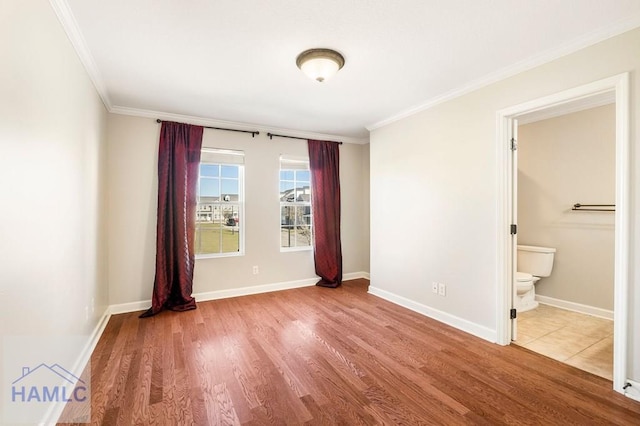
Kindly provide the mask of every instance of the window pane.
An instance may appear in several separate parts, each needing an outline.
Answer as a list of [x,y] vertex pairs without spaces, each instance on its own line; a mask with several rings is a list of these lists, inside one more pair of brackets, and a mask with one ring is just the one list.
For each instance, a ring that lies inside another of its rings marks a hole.
[[241,196],[242,180],[241,165],[208,163],[200,163],[200,178],[198,184],[198,200],[196,218],[196,233],[195,238],[196,254],[204,255],[208,254],[239,253],[243,249],[241,235],[242,230],[241,217],[243,200]]
[[201,164],[200,167],[200,176],[218,177],[219,175],[219,165],[205,164]]
[[220,225],[215,223],[196,223],[196,237],[195,241],[196,249],[196,254],[219,253],[220,251]]
[[295,234],[294,227],[292,226],[281,226],[281,247],[294,247],[295,245]]
[[307,170],[299,170],[295,172],[297,181],[305,181],[309,182],[310,180],[310,172]]
[[[301,181],[297,181],[296,184],[296,197],[297,201],[304,201],[308,202],[310,199],[311,190],[310,183],[308,182]],[[306,197],[299,197],[302,195],[306,195]]]
[[307,247],[311,246],[312,238],[311,215],[311,206],[281,206],[281,247]]
[[213,223],[213,205],[210,203],[204,202],[201,198],[201,202],[197,205],[197,211],[196,222],[202,222]]
[[281,181],[280,184],[280,192],[282,193],[283,191],[290,190],[294,188],[294,182],[292,181]]
[[299,224],[306,225],[311,225],[311,219],[312,221],[311,212],[311,207],[309,206],[303,206],[299,207],[300,211],[302,211],[300,215],[302,219],[299,223]]
[[296,230],[296,246],[298,247],[311,246],[311,227],[307,226],[299,226]]
[[239,208],[237,204],[223,204],[221,207],[222,215],[222,219],[221,223],[225,226],[237,226],[239,222]]
[[290,170],[281,170],[280,173],[280,179],[283,180],[294,180],[294,171]]
[[298,187],[295,192],[295,201],[300,202],[310,202],[311,198],[310,192],[308,187],[306,188]]
[[[296,170],[280,170],[280,184],[279,188],[280,192],[281,208],[281,248],[310,247],[312,242],[312,220],[310,203],[311,199],[310,174],[309,170],[300,170],[292,168]],[[297,203],[293,205],[287,205],[284,203]],[[299,205],[304,202],[307,205]]]
[[234,196],[229,200],[223,199],[223,201],[238,201],[239,189],[239,184],[238,180],[234,179],[222,179],[222,183],[221,194],[229,194]]
[[218,178],[201,178],[200,180],[199,193],[200,197],[217,197],[220,195],[219,180]]
[[286,206],[282,206],[281,209],[281,225],[294,225],[294,221],[295,207]]
[[213,222],[215,222],[219,226],[222,222],[223,221],[221,208],[220,205],[216,204],[213,207]]
[[240,245],[240,235],[239,226],[224,226],[224,229],[222,231],[222,253],[238,252]]
[[240,228],[239,209],[239,205],[235,204],[234,205],[226,206],[225,213],[225,226],[223,238],[223,252],[235,252],[239,251],[240,245]]
[[238,166],[221,165],[221,175],[222,177],[233,178],[238,178],[239,174],[239,170]]
[[304,225],[304,216],[303,218],[304,212],[304,208],[301,206],[296,206],[295,209],[295,225],[298,226]]
[[295,197],[294,188],[294,183],[292,182],[281,182],[280,185],[280,200],[284,202],[290,202],[294,201]]

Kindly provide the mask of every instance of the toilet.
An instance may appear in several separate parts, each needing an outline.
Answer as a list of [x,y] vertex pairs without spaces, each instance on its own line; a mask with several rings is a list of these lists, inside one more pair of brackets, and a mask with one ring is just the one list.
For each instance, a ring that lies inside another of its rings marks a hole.
[[515,287],[516,297],[513,304],[517,311],[522,312],[537,308],[539,303],[535,300],[535,285],[541,278],[550,276],[553,267],[553,263],[556,250],[555,248],[521,245],[517,245],[517,269],[515,283]]

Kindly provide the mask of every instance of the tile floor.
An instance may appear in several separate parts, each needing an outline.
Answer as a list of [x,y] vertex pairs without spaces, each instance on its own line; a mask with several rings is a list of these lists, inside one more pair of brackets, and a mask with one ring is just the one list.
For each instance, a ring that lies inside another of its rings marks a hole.
[[519,345],[541,354],[605,378],[612,380],[613,364],[613,321],[562,309],[546,305],[540,304],[538,308],[530,311],[518,313],[518,335],[515,343]]

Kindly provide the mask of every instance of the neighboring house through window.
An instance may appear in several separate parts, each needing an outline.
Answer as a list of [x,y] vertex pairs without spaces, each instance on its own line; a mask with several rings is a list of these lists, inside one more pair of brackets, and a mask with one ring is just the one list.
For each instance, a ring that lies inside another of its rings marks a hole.
[[280,243],[281,251],[312,249],[313,233],[313,224],[311,206],[311,193],[309,159],[281,156],[280,163]]
[[195,253],[198,258],[230,256],[244,254],[244,152],[238,151],[203,148],[199,170],[195,246]]

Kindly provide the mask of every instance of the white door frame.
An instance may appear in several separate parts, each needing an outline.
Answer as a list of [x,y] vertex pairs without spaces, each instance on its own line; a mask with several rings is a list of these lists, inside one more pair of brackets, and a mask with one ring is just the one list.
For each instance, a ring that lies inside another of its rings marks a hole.
[[498,205],[497,230],[497,344],[510,345],[511,325],[509,318],[513,286],[511,274],[513,258],[509,228],[512,219],[511,215],[513,202],[511,174],[512,170],[511,155],[508,137],[510,122],[519,116],[609,92],[615,92],[616,166],[615,217],[614,314],[614,344],[613,387],[616,392],[624,393],[623,387],[627,380],[628,358],[627,352],[628,344],[629,257],[630,245],[629,233],[630,215],[630,182],[629,89],[629,73],[624,73],[504,109],[497,112],[497,136],[496,140],[497,160]]
[[[508,144],[511,149],[509,163],[509,199],[515,201],[510,203],[509,224],[518,224],[518,202],[518,153],[516,148],[518,143],[518,119],[509,116],[508,121],[508,131],[507,136]],[[509,282],[512,284],[507,287],[513,290],[514,284],[517,280],[517,254],[518,236],[516,231],[513,235],[510,231],[510,245],[508,254],[510,263]],[[514,319],[510,313],[509,337],[511,341],[517,340],[517,331],[518,327],[517,316]],[[517,291],[511,291],[511,310],[516,308]]]

